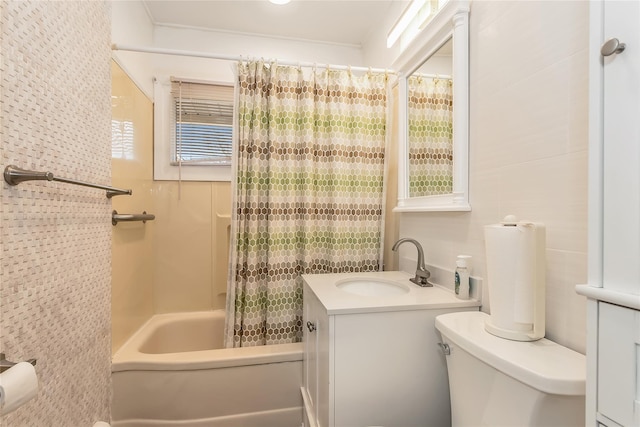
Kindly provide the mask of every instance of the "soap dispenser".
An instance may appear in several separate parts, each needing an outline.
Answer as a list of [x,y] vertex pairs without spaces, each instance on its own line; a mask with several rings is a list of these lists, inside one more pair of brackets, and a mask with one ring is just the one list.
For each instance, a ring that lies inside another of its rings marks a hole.
[[465,255],[459,255],[456,260],[455,281],[455,293],[458,298],[466,300],[470,298],[470,262],[471,256]]

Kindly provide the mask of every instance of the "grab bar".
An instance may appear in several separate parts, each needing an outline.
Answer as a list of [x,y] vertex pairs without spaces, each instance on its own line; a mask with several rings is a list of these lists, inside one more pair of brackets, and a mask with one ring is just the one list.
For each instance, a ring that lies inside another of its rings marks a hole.
[[148,214],[144,210],[142,214],[119,214],[115,209],[112,213],[112,224],[115,226],[119,222],[124,222],[141,221],[145,224],[147,220],[154,220],[156,216],[152,214]]
[[10,185],[14,186],[25,181],[36,180],[40,180],[55,181],[67,183],[94,188],[106,190],[106,197],[111,198],[117,195],[132,195],[132,189],[120,189],[112,187],[89,183],[71,179],[56,177],[50,172],[39,172],[22,169],[14,165],[8,165],[4,171],[4,180]]

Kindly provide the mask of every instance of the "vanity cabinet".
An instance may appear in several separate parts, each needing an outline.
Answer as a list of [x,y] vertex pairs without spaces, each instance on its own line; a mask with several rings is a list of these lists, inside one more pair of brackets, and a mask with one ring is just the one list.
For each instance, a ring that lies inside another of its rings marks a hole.
[[[374,304],[368,307],[349,307],[345,300],[377,300],[377,298],[342,296],[343,308],[337,309],[317,294],[306,281],[304,285],[304,336],[303,383],[302,392],[305,410],[305,427],[403,426],[439,426],[450,425],[449,391],[445,358],[438,345],[440,338],[434,326],[436,316],[454,311],[478,310],[478,303],[474,301],[459,302],[450,292],[450,307],[417,308],[412,306],[381,307]],[[327,277],[326,287],[333,286],[329,277],[336,275],[321,275]],[[441,289],[429,288],[434,293],[448,293]],[[387,297],[388,302],[397,297]]]

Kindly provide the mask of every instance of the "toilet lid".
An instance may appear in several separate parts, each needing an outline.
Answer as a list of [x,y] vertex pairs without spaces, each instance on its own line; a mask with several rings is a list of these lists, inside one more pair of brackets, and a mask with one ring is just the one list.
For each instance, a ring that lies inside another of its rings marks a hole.
[[539,340],[530,342],[514,341],[498,337],[486,332],[484,325],[489,316],[482,312],[459,312],[436,316],[435,326],[447,340],[455,344],[480,360],[507,375],[542,392],[561,395],[585,395],[586,369],[586,359],[583,355],[544,338]]

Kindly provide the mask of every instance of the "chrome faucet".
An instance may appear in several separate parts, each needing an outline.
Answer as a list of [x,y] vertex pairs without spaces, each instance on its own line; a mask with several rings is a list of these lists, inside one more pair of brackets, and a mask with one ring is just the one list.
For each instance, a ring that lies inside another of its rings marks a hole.
[[414,278],[410,279],[410,281],[420,286],[425,287],[429,287],[433,285],[428,282],[428,278],[430,277],[430,272],[426,268],[424,262],[424,254],[423,249],[420,243],[414,239],[410,238],[403,238],[399,240],[393,245],[392,250],[396,251],[401,244],[405,242],[411,242],[416,246],[418,253],[417,266],[415,276]]

